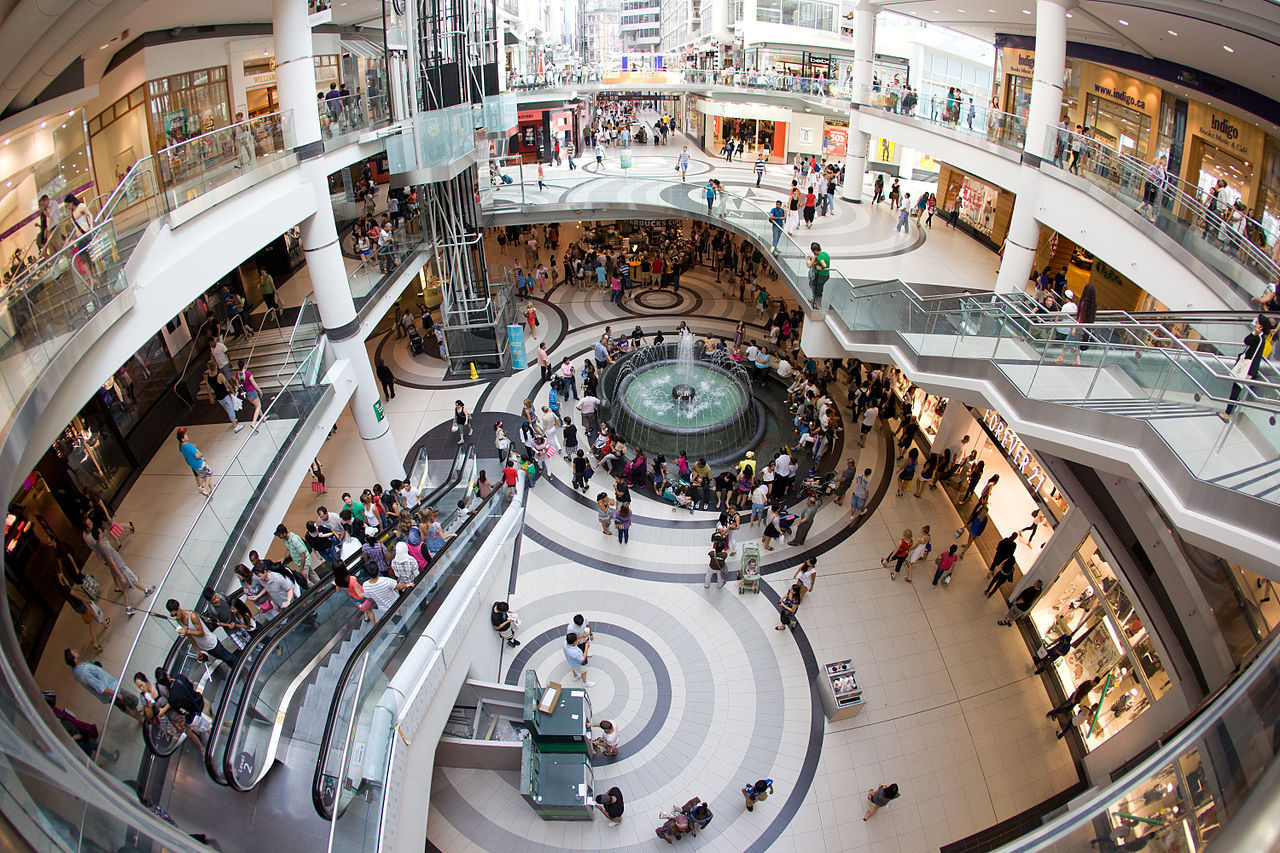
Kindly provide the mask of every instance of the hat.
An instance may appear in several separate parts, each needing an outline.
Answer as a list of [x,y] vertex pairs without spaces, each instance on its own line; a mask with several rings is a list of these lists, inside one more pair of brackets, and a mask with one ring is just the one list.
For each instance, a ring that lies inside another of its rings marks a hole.
[[753,451],[747,451],[745,455],[746,459],[753,459],[755,455]]
[[1069,300],[1074,299],[1075,296],[1072,290],[1068,289],[1064,291],[1064,297]]

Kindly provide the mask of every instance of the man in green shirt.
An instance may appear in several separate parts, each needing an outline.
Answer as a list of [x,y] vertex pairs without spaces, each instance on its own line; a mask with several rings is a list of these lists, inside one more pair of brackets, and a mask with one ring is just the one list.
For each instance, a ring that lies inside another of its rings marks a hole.
[[259,284],[261,294],[264,302],[268,307],[269,311],[275,313],[278,321],[280,310],[276,297],[276,290],[273,277],[265,269],[259,268],[260,279]]
[[343,509],[350,510],[355,518],[359,520],[363,523],[365,520],[365,506],[358,500],[353,499],[350,493],[345,492],[341,495],[343,503]]
[[275,531],[275,536],[285,543],[297,571],[304,575],[311,584],[319,581],[319,577],[312,565],[310,550],[302,538],[296,534],[289,531],[285,525],[279,524]]
[[819,242],[812,242],[810,248],[812,253],[807,260],[810,282],[813,292],[813,304],[815,308],[821,308],[823,288],[830,275],[830,268],[831,260],[829,254],[822,250]]

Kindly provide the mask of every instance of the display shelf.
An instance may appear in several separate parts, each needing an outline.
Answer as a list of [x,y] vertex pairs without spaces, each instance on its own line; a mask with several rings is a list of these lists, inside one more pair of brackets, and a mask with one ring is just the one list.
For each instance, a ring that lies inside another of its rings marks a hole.
[[861,684],[858,680],[850,659],[827,663],[819,677],[820,694],[826,717],[831,721],[850,718],[857,715],[865,701]]

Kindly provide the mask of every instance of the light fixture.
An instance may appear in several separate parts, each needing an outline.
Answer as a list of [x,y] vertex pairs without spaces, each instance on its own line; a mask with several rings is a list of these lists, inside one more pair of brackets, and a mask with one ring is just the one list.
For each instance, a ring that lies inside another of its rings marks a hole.
[[4,144],[7,145],[11,142],[10,138],[5,138],[3,141]]
[[1067,12],[1066,15],[1066,17],[1070,19],[1071,18],[1073,17],[1073,13],[1071,12]]
[[1032,11],[1028,9],[1024,9],[1023,8],[1022,13],[1026,15],[1030,15]]
[[1130,25],[1128,21],[1124,19],[1119,19],[1118,22],[1121,25],[1126,26]]
[[103,50],[107,49],[110,45],[110,42],[100,45],[99,50]]
[[1227,45],[1223,45],[1223,49],[1229,53],[1234,53],[1234,49]]
[[1176,31],[1171,30],[1167,30],[1168,34],[1177,38],[1178,34]]
[[40,125],[41,128],[43,128],[46,126],[47,122],[41,122]]
[[992,14],[996,14],[997,12],[997,10],[988,8],[988,12]]

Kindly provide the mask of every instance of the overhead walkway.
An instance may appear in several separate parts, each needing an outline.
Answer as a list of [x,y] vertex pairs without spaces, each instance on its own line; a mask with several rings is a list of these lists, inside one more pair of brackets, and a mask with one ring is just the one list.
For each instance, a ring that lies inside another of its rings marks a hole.
[[[1280,559],[1280,533],[1274,524],[1280,502],[1280,375],[1268,364],[1256,380],[1236,380],[1230,372],[1254,317],[1250,313],[1142,314],[1100,312],[1095,323],[1083,327],[1066,318],[1036,313],[1037,305],[1026,295],[970,294],[924,297],[901,281],[886,281],[833,293],[825,324],[838,343],[837,351],[810,354],[841,357],[849,355],[897,363],[919,384],[997,409],[1002,419],[1037,446],[1075,461],[1140,479],[1183,533],[1211,545],[1216,553]],[[1234,386],[1240,389],[1234,415],[1222,419]]]

